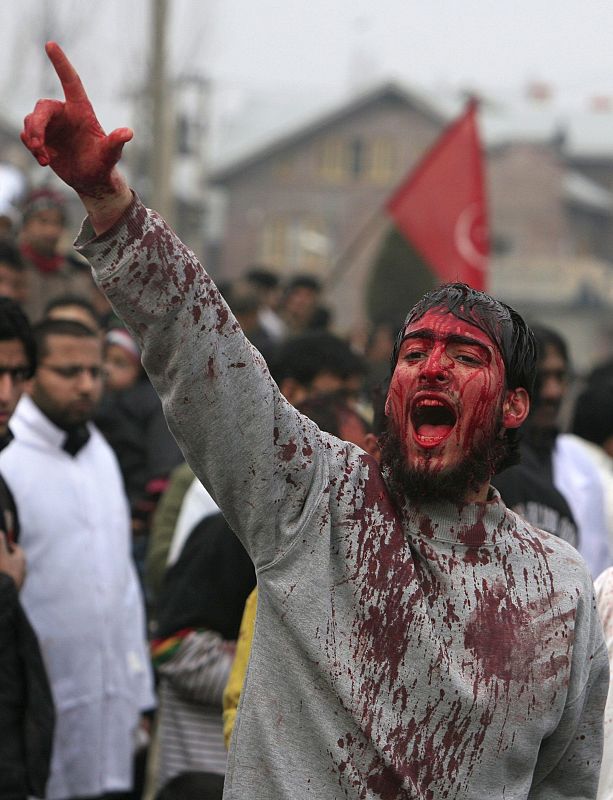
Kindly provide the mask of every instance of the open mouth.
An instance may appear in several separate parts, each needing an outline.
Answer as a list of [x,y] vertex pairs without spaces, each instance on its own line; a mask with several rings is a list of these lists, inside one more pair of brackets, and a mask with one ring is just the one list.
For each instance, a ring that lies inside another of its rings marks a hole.
[[411,413],[411,420],[416,439],[423,447],[435,447],[448,437],[456,424],[456,413],[447,403],[438,398],[422,397],[414,403]]

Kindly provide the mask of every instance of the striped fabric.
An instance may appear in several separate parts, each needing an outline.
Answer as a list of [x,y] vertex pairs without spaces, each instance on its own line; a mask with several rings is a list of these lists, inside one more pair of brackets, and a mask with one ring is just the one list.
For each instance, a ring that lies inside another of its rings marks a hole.
[[156,785],[159,789],[175,776],[187,771],[201,771],[224,774],[226,766],[226,750],[224,745],[222,715],[222,696],[233,658],[233,649],[217,634],[210,631],[194,631],[184,638],[172,657],[158,668],[160,678],[158,714],[159,755]]

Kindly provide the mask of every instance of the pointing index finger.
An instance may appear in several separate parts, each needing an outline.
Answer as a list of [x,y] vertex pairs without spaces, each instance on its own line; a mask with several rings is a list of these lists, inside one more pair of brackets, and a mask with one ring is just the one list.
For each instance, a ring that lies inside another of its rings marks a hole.
[[85,100],[88,101],[87,95],[78,74],[58,44],[54,42],[47,42],[45,49],[47,54],[61,82],[65,98],[68,101],[76,102]]

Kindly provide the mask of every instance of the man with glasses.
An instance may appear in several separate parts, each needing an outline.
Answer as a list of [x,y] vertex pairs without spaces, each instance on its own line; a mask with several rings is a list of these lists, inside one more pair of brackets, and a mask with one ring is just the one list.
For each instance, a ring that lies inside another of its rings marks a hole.
[[143,604],[130,554],[128,508],[118,464],[109,445],[90,421],[102,391],[102,355],[100,337],[76,321],[48,319],[34,328],[39,363],[28,393],[21,398],[11,422],[14,439],[0,455],[0,468],[14,497],[20,520],[22,545],[28,558],[29,578],[22,592],[22,602],[38,635],[53,692],[57,715],[55,743],[46,797],[50,800],[102,797],[131,789],[133,742],[141,713],[154,705],[146,643]]

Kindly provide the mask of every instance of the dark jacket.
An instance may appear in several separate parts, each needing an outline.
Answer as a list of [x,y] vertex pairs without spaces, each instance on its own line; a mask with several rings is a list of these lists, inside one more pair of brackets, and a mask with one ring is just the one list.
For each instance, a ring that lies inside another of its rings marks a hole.
[[521,446],[521,463],[505,470],[492,479],[492,484],[498,489],[506,506],[516,512],[534,526],[560,537],[576,548],[578,544],[578,530],[571,510],[565,498],[554,485],[551,473],[551,467],[547,468],[547,460],[543,461],[540,451],[536,451],[524,441]]
[[29,795],[43,798],[49,772],[55,716],[51,692],[36,636],[20,604],[15,583],[8,575],[0,572],[0,799],[5,800],[24,800]]
[[146,377],[134,386],[125,390],[108,392],[103,397],[94,420],[116,454],[122,474],[133,517],[147,515],[163,487],[155,485],[156,479],[165,479],[173,468],[183,461],[183,457],[165,421],[160,400]]
[[[0,800],[24,800],[29,796],[44,797],[51,759],[55,713],[51,691],[36,635],[20,604],[16,585],[10,575],[0,572]],[[13,499],[4,481],[0,475],[0,527],[12,540],[17,539],[19,527]]]
[[196,525],[190,534],[176,563],[167,569],[158,601],[158,638],[166,638],[185,628],[204,628],[217,632],[226,640],[233,640],[237,638],[246,599],[256,585],[255,569],[242,544],[234,534],[222,514],[218,513],[207,516]]

